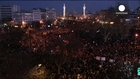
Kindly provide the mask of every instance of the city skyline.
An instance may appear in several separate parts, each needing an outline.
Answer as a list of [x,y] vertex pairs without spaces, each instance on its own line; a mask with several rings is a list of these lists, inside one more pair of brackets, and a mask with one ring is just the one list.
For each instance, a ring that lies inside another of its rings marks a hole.
[[[61,13],[62,15],[63,11],[63,4],[67,5],[66,6],[66,13],[70,12],[71,7],[72,8],[78,13],[82,13],[83,9],[83,5],[85,4],[86,8],[86,12],[94,12],[106,9],[110,7],[111,6],[115,7],[117,2],[118,1],[0,1],[0,5],[15,4],[20,6],[22,10],[31,10],[33,8],[55,8],[55,9],[57,13]],[[139,7],[140,7],[140,1],[124,1],[122,2],[129,6],[131,10],[133,10]]]

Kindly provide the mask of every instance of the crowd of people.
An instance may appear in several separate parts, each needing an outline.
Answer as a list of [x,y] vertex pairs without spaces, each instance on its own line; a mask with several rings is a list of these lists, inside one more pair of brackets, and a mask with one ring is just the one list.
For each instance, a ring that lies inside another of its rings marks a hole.
[[[95,42],[95,41],[91,43],[92,42],[85,42],[87,40],[84,40],[84,45],[84,46],[77,51],[75,55],[73,55],[73,60],[72,58],[71,62],[66,63],[61,66],[61,74],[56,74],[57,72],[57,66],[53,64],[54,65],[50,64],[49,68],[51,71],[52,72],[51,79],[57,79],[55,78],[65,79],[69,78],[74,79],[76,78],[81,79],[118,79],[118,77],[121,79],[132,79],[132,77],[136,76],[136,65],[138,65],[139,58],[140,54],[139,55],[140,50],[139,48],[130,42],[118,42],[118,41],[113,43],[103,44],[102,45]],[[61,29],[57,30],[57,28],[54,32],[54,30],[47,31],[47,34],[50,34],[52,37],[53,39],[58,40],[58,36],[61,40],[61,36],[63,39],[63,33],[65,33],[67,34],[69,30]],[[42,32],[38,32],[38,36],[40,36],[40,33],[45,33],[41,31]],[[56,36],[57,34],[57,38],[53,38],[54,37]],[[70,31],[73,32],[75,31]],[[45,44],[44,42],[43,44]]]
[[[137,46],[136,46],[130,42],[126,42],[120,43],[122,42],[117,42],[105,44],[100,45],[95,41],[91,43],[92,42],[85,42],[87,40],[84,40],[84,45],[84,46],[77,51],[75,55],[73,55],[73,56],[69,62],[64,62],[66,63],[62,64],[60,69],[61,73],[60,74],[56,74],[58,73],[58,67],[54,64],[48,62],[50,61],[45,61],[47,69],[49,69],[51,73],[49,76],[49,79],[119,79],[133,79],[137,74],[136,68],[139,64],[140,54],[140,49],[137,44]],[[63,33],[66,33],[66,35],[68,35],[67,33],[72,32],[75,32],[73,31],[74,30],[70,31],[66,29],[61,29],[57,30],[52,30],[45,32],[36,32],[39,34],[37,34],[39,37],[40,33],[56,35],[57,35],[56,41],[57,39],[58,38],[63,38]],[[27,48],[23,49],[24,45],[22,48],[22,46],[17,48],[14,47],[12,47],[16,49],[12,49],[9,51],[7,52],[21,52],[16,54],[17,56],[19,55],[26,54],[26,56],[31,55],[27,50],[29,49]],[[22,59],[21,62],[22,63],[23,63]],[[60,35],[58,33],[59,31]],[[34,59],[36,58],[34,57],[33,57]],[[74,43],[77,44],[79,43]],[[39,57],[42,58],[44,57]],[[40,34],[42,35],[44,34]],[[74,37],[73,39],[75,39]],[[40,39],[39,41],[41,41]],[[38,60],[40,60],[39,58]],[[43,43],[44,45],[44,42]],[[47,62],[49,63],[46,63]]]
[[[54,76],[54,75],[50,78],[53,79],[58,78],[58,75],[60,78],[58,79],[119,79],[131,79],[138,74],[134,73],[136,72],[135,68],[138,63],[139,59],[139,49],[135,49],[131,44],[125,43],[127,44],[115,43],[117,44],[112,44],[101,46],[96,45],[94,46],[88,45],[84,48],[87,48],[85,52],[83,53],[81,57],[74,59],[70,62],[69,63],[65,63],[61,68],[61,74]],[[57,71],[57,67],[51,66],[50,67],[52,68],[52,72],[56,73]]]

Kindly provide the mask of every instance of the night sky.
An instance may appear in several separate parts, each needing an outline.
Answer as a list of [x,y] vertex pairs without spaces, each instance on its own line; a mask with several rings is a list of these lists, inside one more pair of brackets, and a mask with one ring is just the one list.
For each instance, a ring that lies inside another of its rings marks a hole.
[[[112,0],[106,1],[101,0],[99,1],[47,1],[43,0],[45,1],[0,1],[0,5],[7,4],[16,4],[20,6],[22,8],[20,9],[27,10],[31,10],[33,8],[55,8],[58,13],[62,13],[63,8],[62,8],[64,3],[65,3],[67,12],[69,12],[71,8],[74,8],[75,11],[79,13],[83,12],[82,11],[83,4],[87,5],[86,6],[86,11],[89,12],[87,11],[91,12],[100,11],[98,10],[106,9],[111,6],[115,6],[118,1],[110,1]],[[129,5],[130,9],[133,9],[131,10],[135,9],[140,6],[140,2],[138,0],[132,1],[125,1],[125,0],[121,3],[124,3],[128,5]]]

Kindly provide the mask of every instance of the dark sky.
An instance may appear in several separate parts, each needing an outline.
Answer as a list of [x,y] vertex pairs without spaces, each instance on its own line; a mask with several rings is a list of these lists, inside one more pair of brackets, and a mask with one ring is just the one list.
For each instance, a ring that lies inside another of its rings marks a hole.
[[[58,13],[62,13],[63,5],[65,2],[67,12],[72,8],[74,8],[76,12],[82,12],[82,9],[84,3],[86,6],[86,10],[92,12],[98,11],[102,9],[106,9],[111,6],[115,6],[118,1],[110,1],[112,0],[106,1],[101,0],[97,1],[99,0],[95,1],[97,0],[93,1],[47,1],[43,0],[45,1],[41,0],[43,1],[0,1],[0,5],[7,4],[16,4],[20,6],[21,8],[21,9],[25,10],[29,10],[33,8],[55,8]],[[124,3],[128,5],[129,5],[130,9],[136,9],[138,6],[139,8],[140,2],[139,0],[131,1],[125,1],[125,0],[121,3]]]

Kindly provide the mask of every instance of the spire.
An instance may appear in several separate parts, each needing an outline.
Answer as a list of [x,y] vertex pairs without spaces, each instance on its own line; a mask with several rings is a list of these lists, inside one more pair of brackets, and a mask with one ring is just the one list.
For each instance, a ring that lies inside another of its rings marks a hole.
[[86,7],[84,3],[83,10],[83,17],[86,18]]
[[86,8],[85,3],[83,7],[84,8]]
[[64,3],[63,8],[66,8],[65,4]]
[[64,3],[63,8],[63,16],[65,19],[66,13],[66,7]]

